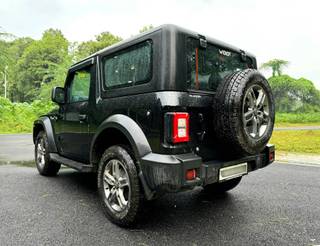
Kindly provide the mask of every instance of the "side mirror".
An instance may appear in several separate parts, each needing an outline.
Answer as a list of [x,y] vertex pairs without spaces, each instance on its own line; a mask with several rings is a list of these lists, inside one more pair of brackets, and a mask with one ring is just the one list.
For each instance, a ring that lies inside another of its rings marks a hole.
[[64,104],[65,102],[65,93],[64,88],[60,87],[54,87],[52,90],[51,98],[53,102],[54,102],[58,104]]

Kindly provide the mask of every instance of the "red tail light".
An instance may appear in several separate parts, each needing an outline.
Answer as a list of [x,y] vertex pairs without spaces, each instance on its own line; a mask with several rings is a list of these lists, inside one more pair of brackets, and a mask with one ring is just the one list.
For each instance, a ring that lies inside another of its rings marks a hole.
[[166,116],[166,127],[168,128],[166,132],[167,132],[167,139],[168,141],[173,143],[188,142],[189,140],[189,115],[188,113],[180,112],[175,112],[173,113],[167,113]]
[[188,171],[187,169],[186,176],[186,180],[194,180],[196,177],[196,169],[189,169]]

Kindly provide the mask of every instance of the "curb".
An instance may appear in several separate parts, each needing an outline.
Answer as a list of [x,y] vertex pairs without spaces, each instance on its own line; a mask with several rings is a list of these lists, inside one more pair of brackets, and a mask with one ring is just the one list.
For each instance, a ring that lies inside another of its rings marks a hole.
[[305,166],[316,167],[320,167],[320,163],[306,162],[300,162],[289,160],[276,160],[274,161],[280,164],[289,165]]

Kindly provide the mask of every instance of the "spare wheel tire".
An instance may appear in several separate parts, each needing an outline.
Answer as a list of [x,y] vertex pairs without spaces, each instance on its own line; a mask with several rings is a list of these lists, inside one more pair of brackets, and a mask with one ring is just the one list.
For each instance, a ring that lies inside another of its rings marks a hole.
[[247,69],[233,73],[226,77],[222,83],[218,86],[213,106],[214,110],[214,127],[215,133],[220,141],[224,151],[232,154],[241,155],[256,154],[262,151],[265,146],[268,142],[272,134],[275,117],[275,111],[274,100],[271,89],[267,80],[261,73],[253,69]]

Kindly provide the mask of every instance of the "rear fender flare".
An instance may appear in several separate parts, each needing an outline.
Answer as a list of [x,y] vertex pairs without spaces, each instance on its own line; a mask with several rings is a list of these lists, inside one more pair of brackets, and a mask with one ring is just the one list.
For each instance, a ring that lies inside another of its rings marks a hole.
[[135,156],[138,161],[140,161],[142,157],[146,155],[151,152],[151,148],[145,135],[140,127],[134,120],[129,117],[125,115],[120,114],[116,114],[111,116],[101,123],[96,132],[93,138],[90,151],[90,161],[93,162],[93,149],[96,141],[100,134],[107,129],[113,128],[118,130],[125,135],[129,142],[133,150]]
[[90,150],[90,161],[93,165],[97,164],[94,160],[94,150],[96,142],[99,137],[105,130],[110,129],[117,129],[126,137],[129,142],[131,146],[136,160],[136,164],[138,169],[138,175],[142,185],[146,199],[149,200],[154,197],[154,192],[150,190],[148,185],[145,180],[144,176],[142,172],[141,164],[141,158],[148,154],[152,152],[151,148],[145,135],[139,125],[133,120],[129,117],[125,115],[120,114],[116,114],[111,116],[101,123],[97,130],[92,142]]

